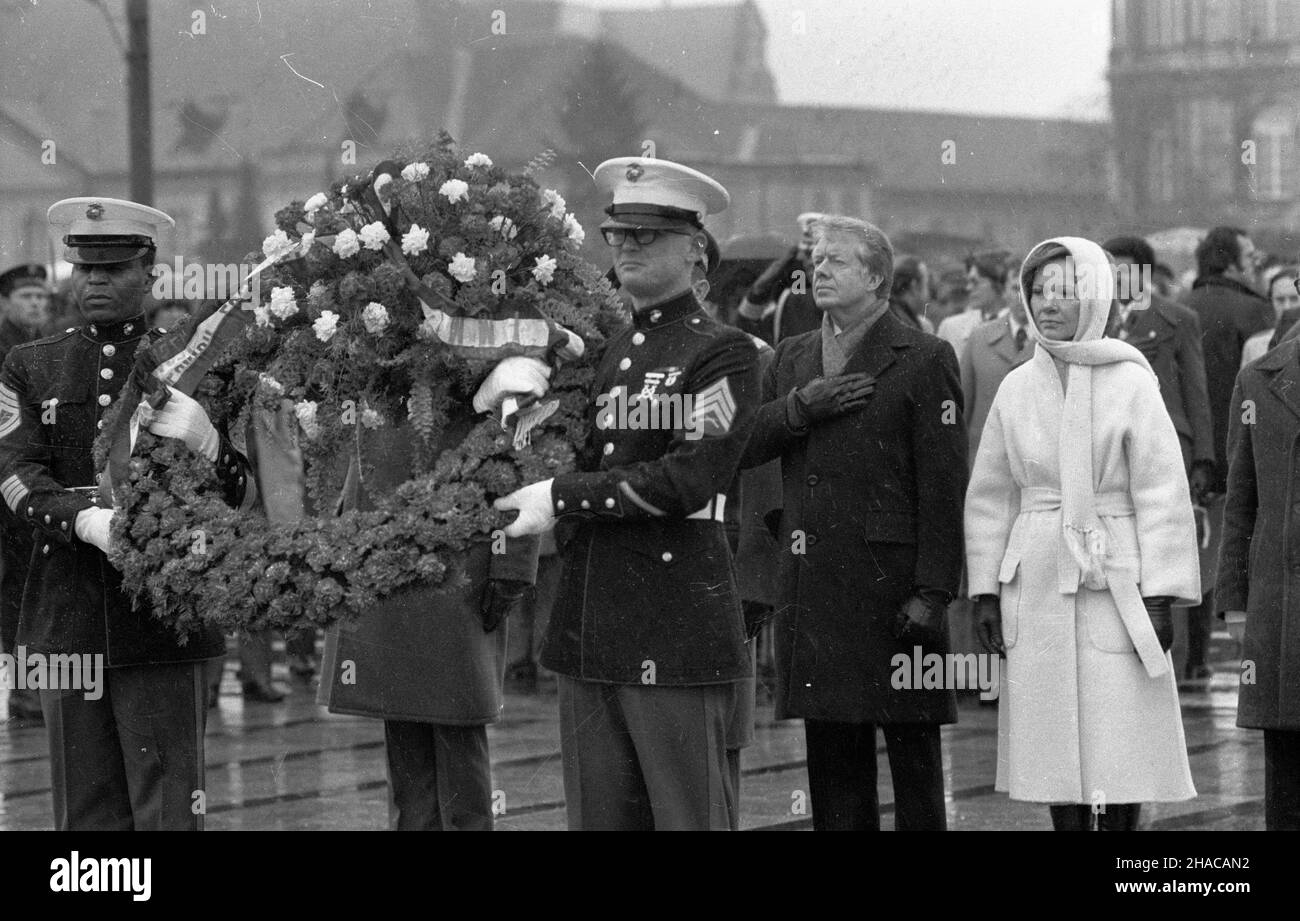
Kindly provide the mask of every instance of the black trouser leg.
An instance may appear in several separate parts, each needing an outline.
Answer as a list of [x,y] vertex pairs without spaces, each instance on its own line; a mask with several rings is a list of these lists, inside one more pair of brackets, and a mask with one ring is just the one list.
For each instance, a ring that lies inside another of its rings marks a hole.
[[415,722],[384,720],[390,800],[390,827],[394,830],[492,830],[493,824],[489,753],[485,726],[454,726]]
[[1131,804],[1107,804],[1102,812],[1097,814],[1097,827],[1099,831],[1136,831],[1138,827],[1141,804],[1133,803]]
[[806,719],[805,728],[810,795],[814,830],[879,830],[880,825],[874,724],[845,723]]
[[1192,677],[1195,669],[1207,666],[1213,616],[1214,595],[1212,591],[1204,594],[1201,603],[1187,610],[1187,660],[1184,673],[1185,677]]
[[80,690],[41,691],[41,698],[48,729],[56,827],[62,830],[202,830],[202,810],[196,812],[196,793],[204,792],[203,735],[206,713],[202,662],[105,668],[101,698],[89,701]]
[[882,726],[887,747],[894,793],[895,813],[895,831],[946,831],[946,817],[940,727],[932,724],[896,724]]
[[1276,730],[1264,730],[1265,756],[1265,813],[1266,829],[1272,831],[1300,831],[1300,731]]
[[1064,805],[1053,805],[1049,808],[1054,831],[1092,831],[1092,811],[1090,806],[1085,804],[1066,804]]
[[[0,652],[15,654],[22,600],[32,547],[31,537],[19,527],[0,522]],[[38,691],[15,688],[10,691],[8,704],[9,716],[16,718],[41,718],[41,703]],[[11,683],[16,684],[16,676],[10,675]],[[7,509],[0,509],[0,515],[7,514]],[[4,714],[0,714],[0,720],[4,720]]]

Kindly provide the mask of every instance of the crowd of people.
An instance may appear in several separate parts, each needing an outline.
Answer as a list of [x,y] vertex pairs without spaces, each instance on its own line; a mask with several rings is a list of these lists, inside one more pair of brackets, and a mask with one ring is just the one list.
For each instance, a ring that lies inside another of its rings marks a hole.
[[[757,674],[772,686],[777,719],[803,719],[814,828],[879,829],[876,729],[887,744],[898,830],[946,829],[941,726],[959,719],[953,683],[898,684],[899,659],[994,656],[999,664],[996,789],[1046,807],[1056,830],[1136,830],[1142,804],[1194,798],[1178,687],[1208,679],[1211,626],[1220,617],[1251,667],[1241,683],[1238,725],[1264,730],[1266,827],[1300,829],[1300,593],[1300,499],[1300,284],[1296,265],[1257,252],[1246,230],[1216,226],[1200,242],[1191,290],[1180,291],[1146,239],[1052,237],[1019,256],[993,246],[967,258],[963,280],[894,249],[885,232],[854,216],[800,214],[800,242],[752,281],[734,309],[719,306],[709,278],[725,255],[703,224],[730,202],[715,179],[671,161],[618,157],[593,174],[611,201],[601,228],[631,323],[605,345],[592,388],[591,429],[577,471],[527,485],[495,502],[516,514],[506,555],[467,550],[462,587],[395,597],[348,631],[330,630],[318,663],[314,630],[285,637],[293,675],[308,680],[320,669],[320,703],[384,720],[392,827],[403,829],[490,829],[493,823],[486,725],[499,717],[502,677],[521,691],[556,685],[568,823],[572,829],[737,829],[741,750],[752,740]],[[63,384],[40,376],[80,352],[129,360],[149,321],[118,276],[152,262],[161,212],[122,202],[120,240],[75,215],[64,236],[78,318],[47,339],[49,287],[40,266],[20,266],[0,277],[6,359],[0,385],[0,483],[4,504],[4,648],[23,642],[60,653],[57,618],[96,617],[100,601],[65,593],[57,605],[37,597],[55,536],[92,562],[107,547],[106,510],[66,499],[66,450],[88,452],[98,412],[43,425],[39,406]],[[10,718],[45,722],[50,733],[57,827],[202,827],[185,804],[202,775],[202,718],[222,671],[220,650],[119,656],[109,705],[91,712],[50,691],[10,697]],[[157,431],[230,460],[231,504],[294,517],[265,462],[252,463],[187,400]],[[148,763],[127,753],[135,686],[198,705],[176,719],[177,755]],[[697,438],[677,429],[618,428],[600,417],[600,399],[620,392],[692,398]],[[238,637],[244,697],[274,704],[269,634]],[[366,660],[391,675],[382,694],[339,679],[339,663]],[[109,404],[121,379],[99,358],[85,369]],[[296,463],[291,432],[267,432],[289,468]],[[110,776],[68,770],[89,752]],[[80,426],[76,437],[52,447],[62,425]],[[439,670],[422,668],[421,651],[437,649]],[[533,371],[527,384],[543,395],[546,375]],[[115,613],[98,641],[112,648]]]

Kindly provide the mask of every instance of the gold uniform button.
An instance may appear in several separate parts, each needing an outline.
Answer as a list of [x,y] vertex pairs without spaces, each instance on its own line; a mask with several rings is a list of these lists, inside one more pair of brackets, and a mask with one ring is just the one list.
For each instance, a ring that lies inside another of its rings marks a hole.
[[673,558],[673,553],[665,551],[662,555],[663,562],[667,563],[671,562]]
[[625,371],[629,369],[632,363],[630,358],[625,357],[619,362],[618,369]]
[[116,352],[115,346],[111,344],[105,344],[102,349],[102,353],[107,357],[113,357]]
[[587,499],[583,499],[580,504],[583,509],[590,509],[590,503]]
[[615,500],[612,498],[607,498],[605,501],[605,507],[610,509],[614,508],[615,504]]
[[638,346],[644,343],[646,337],[645,337],[644,333],[638,331],[633,335],[632,340],[632,344]]
[[111,368],[105,368],[101,370],[100,375],[104,380],[111,380],[114,376]]
[[50,548],[48,544],[45,544],[42,549],[42,555],[48,555]]
[[61,529],[62,530],[66,531],[68,528],[68,523],[67,521],[63,521],[60,525]]
[[97,429],[102,429],[104,423],[103,419],[99,419],[97,423]]
[[565,500],[559,500],[555,503],[556,509],[562,511],[565,507]]
[[98,402],[100,406],[108,406],[111,402],[111,397],[107,394],[101,394],[98,398]]
[[51,524],[52,519],[50,515],[44,515],[44,523],[47,525]]
[[603,453],[606,455],[612,454],[614,450],[614,446],[613,443],[606,443],[603,449]]

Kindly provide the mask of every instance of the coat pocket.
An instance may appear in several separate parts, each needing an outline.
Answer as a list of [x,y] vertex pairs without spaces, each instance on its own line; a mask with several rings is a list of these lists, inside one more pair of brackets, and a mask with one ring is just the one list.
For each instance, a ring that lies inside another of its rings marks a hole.
[[1083,616],[1089,640],[1094,647],[1104,652],[1137,655],[1136,650],[1110,591],[1092,591],[1080,587],[1079,602],[1083,608]]

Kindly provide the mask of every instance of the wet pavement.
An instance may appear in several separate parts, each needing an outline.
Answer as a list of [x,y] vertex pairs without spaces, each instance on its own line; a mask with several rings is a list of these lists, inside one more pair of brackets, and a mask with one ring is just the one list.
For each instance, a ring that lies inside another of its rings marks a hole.
[[[207,738],[208,829],[383,829],[386,824],[386,792],[382,727],[376,720],[330,715],[314,703],[314,687],[291,679],[283,663],[276,665],[276,679],[291,693],[282,704],[244,702],[233,663],[228,663],[218,707],[210,711]],[[1199,795],[1186,803],[1144,806],[1143,828],[1226,830],[1263,828],[1263,733],[1235,727],[1237,677],[1223,637],[1215,637],[1215,677],[1207,684],[1181,689],[1182,709],[1193,776]],[[505,809],[496,822],[499,830],[564,829],[565,819],[555,694],[508,694],[505,719],[489,729],[496,799]],[[993,789],[996,754],[996,708],[964,697],[958,723],[943,729],[948,818],[951,830],[1050,828],[1045,807],[1013,802]],[[797,830],[810,828],[802,724],[798,721],[773,722],[771,704],[759,704],[755,743],[743,752],[742,828],[746,830]],[[45,731],[0,722],[0,830],[46,829],[52,827]],[[883,739],[878,743],[883,826],[892,827],[892,796]]]

